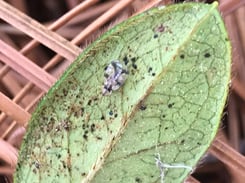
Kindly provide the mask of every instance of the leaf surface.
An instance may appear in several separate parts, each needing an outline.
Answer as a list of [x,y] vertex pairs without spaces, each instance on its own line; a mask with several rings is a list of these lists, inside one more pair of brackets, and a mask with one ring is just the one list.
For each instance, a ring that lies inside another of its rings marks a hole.
[[[161,7],[153,9],[131,18],[108,31],[85,50],[63,75],[57,83],[53,86],[34,112],[21,148],[17,170],[15,174],[15,182],[30,182],[35,183],[48,182],[117,183],[182,182],[205,152],[215,136],[219,123],[227,94],[230,75],[230,44],[221,18],[217,9],[217,2],[211,5],[198,3],[183,3],[185,4],[172,5],[165,8]],[[114,60],[118,60],[127,70],[127,77],[123,85],[109,95],[102,95],[102,89],[104,81],[105,68]],[[176,166],[173,168],[164,168],[165,165]]]

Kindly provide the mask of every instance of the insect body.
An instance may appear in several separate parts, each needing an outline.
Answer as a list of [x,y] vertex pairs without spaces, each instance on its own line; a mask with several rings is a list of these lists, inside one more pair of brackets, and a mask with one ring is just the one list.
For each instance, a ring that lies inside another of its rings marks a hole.
[[117,60],[113,61],[105,68],[104,78],[105,77],[104,83],[103,87],[102,92],[103,95],[107,95],[111,94],[111,92],[119,89],[124,83],[126,79],[127,74],[128,74],[127,70],[123,68],[122,64]]

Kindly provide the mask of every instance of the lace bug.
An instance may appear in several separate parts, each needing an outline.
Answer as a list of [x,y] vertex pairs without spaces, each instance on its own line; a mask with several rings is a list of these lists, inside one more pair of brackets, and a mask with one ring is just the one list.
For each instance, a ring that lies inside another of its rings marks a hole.
[[105,68],[104,77],[104,83],[102,91],[103,96],[104,95],[109,95],[113,92],[112,91],[118,90],[124,83],[127,77],[128,72],[127,71],[127,70],[123,68],[123,66],[118,60],[114,60]]

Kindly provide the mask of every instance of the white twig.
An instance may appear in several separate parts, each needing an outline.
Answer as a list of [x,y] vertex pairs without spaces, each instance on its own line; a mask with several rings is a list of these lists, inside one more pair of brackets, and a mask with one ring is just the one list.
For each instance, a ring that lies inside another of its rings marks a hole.
[[164,183],[164,173],[165,169],[172,168],[182,168],[187,169],[192,171],[193,170],[192,167],[186,165],[180,164],[174,164],[172,165],[166,164],[161,161],[160,155],[158,152],[155,158],[156,164],[156,165],[160,170],[161,183]]

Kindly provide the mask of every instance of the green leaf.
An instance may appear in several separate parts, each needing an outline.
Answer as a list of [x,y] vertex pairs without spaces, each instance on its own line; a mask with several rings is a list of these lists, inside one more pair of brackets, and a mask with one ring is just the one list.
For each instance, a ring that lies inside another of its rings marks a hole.
[[[131,18],[115,27],[106,33],[85,50],[50,90],[34,112],[21,148],[17,170],[15,174],[15,182],[58,182],[129,183],[182,182],[196,165],[211,143],[217,131],[227,94],[230,75],[231,50],[226,31],[217,9],[217,2],[211,5],[198,3],[186,3],[156,8]],[[105,86],[102,93],[103,82]]]

